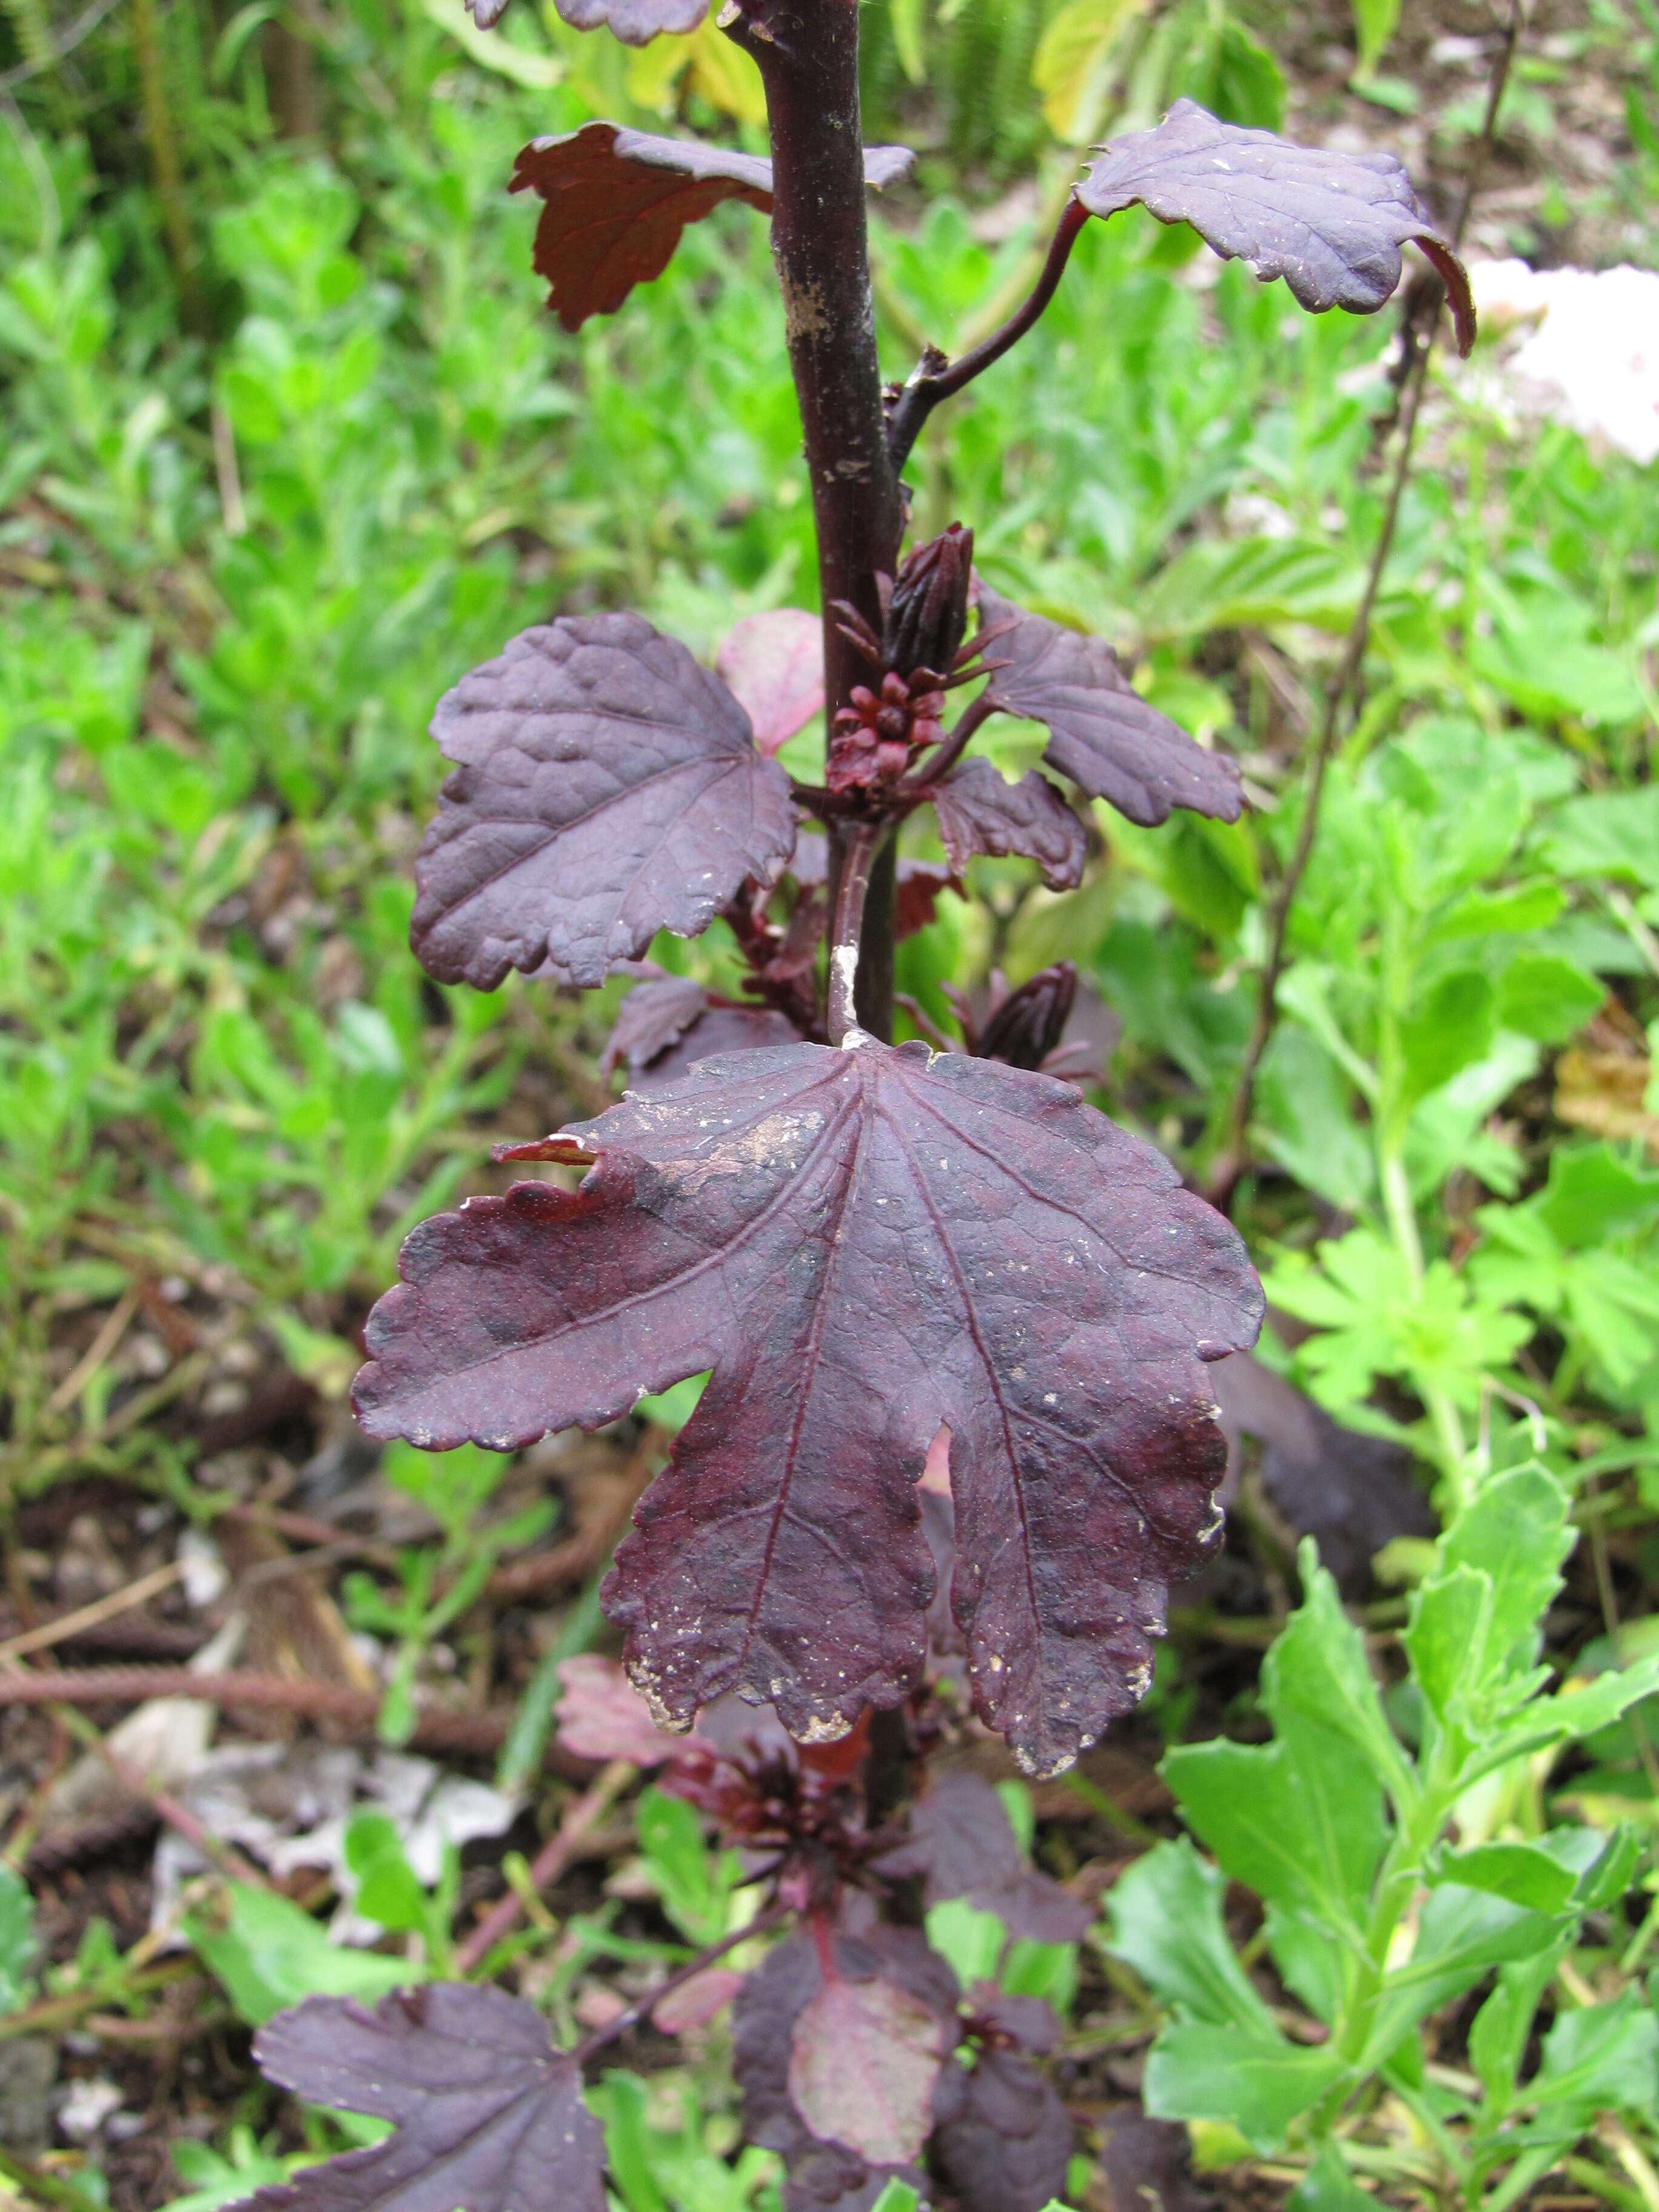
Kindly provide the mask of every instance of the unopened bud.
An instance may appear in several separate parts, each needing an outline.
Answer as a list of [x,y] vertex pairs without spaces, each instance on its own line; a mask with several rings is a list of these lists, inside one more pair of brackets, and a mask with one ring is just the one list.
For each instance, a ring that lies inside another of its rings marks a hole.
[[941,675],[948,670],[966,631],[972,575],[973,532],[954,522],[944,533],[915,548],[902,563],[891,592],[882,641],[884,666],[906,678],[921,667]]

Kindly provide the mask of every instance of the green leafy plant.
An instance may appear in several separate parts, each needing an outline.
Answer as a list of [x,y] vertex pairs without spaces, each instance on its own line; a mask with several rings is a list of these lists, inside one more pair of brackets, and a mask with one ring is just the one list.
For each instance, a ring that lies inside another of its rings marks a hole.
[[[1361,1638],[1309,1546],[1301,1562],[1305,1597],[1264,1662],[1261,1704],[1273,1733],[1265,1746],[1220,1741],[1176,1747],[1163,1767],[1186,1822],[1218,1863],[1212,1869],[1185,1842],[1161,1844],[1135,1863],[1112,1891],[1109,1943],[1170,2011],[1149,2056],[1145,2091],[1149,2111],[1227,2125],[1261,2152],[1294,2144],[1310,2164],[1305,2201],[1350,2170],[1454,2188],[1469,2208],[1516,2203],[1601,2112],[1652,2108],[1659,2028],[1636,1987],[1596,2002],[1564,1970],[1590,1917],[1617,1911],[1629,1889],[1641,1848],[1633,1832],[1541,1824],[1536,1805],[1538,1762],[1604,1727],[1659,1687],[1659,1660],[1552,1690],[1539,1659],[1540,1626],[1571,1540],[1560,1486],[1534,1462],[1491,1477],[1449,1522],[1398,1641],[1407,1670],[1384,1697]],[[1265,1906],[1261,1940],[1278,1977],[1304,2010],[1286,2024],[1240,1964],[1223,1914],[1224,1875],[1246,1885]],[[1495,1974],[1469,2029],[1469,2074],[1453,2087],[1434,2065],[1426,2020]],[[1420,2168],[1366,2141],[1366,2118],[1385,2094],[1401,2099],[1420,2124],[1427,2148]],[[1551,1984],[1555,2012],[1535,2063],[1527,2056]]]

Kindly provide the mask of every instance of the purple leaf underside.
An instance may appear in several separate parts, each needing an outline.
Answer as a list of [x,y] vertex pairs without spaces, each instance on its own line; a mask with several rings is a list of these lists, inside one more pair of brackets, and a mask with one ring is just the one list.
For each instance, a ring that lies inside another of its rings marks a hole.
[[1224,258],[1242,258],[1264,280],[1283,277],[1298,302],[1316,313],[1338,306],[1356,313],[1374,313],[1390,297],[1401,279],[1402,243],[1414,240],[1446,283],[1462,354],[1473,344],[1476,321],[1468,278],[1448,237],[1417,197],[1401,163],[1387,151],[1351,152],[1301,147],[1269,131],[1223,123],[1192,100],[1177,100],[1160,125],[1111,142],[1077,188],[1077,198],[1089,212],[1105,218],[1138,202],[1162,222],[1188,222]]
[[260,2188],[251,2203],[267,2212],[521,2212],[526,2205],[557,2202],[562,2212],[605,2212],[603,2131],[583,2102],[580,2067],[550,2044],[546,2022],[533,2007],[493,1987],[440,1983],[388,1996],[373,2013],[348,2000],[313,1996],[273,2019],[255,2038],[254,2053],[264,2074],[301,2096],[335,2109],[379,2115],[396,2124],[386,2140],[307,2168],[293,2185]]
[[949,1425],[957,1548],[951,1605],[967,1640],[975,1703],[1031,1773],[1057,1772],[1145,1691],[1169,1578],[1194,1567],[1218,1520],[1210,1495],[1225,1460],[1203,1363],[1255,1340],[1262,1301],[1238,1237],[1157,1154],[1054,1080],[985,1060],[866,1042],[852,1051],[805,1045],[702,1060],[682,1081],[568,1133],[599,1158],[576,1194],[533,1182],[427,1221],[404,1244],[401,1282],[374,1309],[356,1402],[368,1432],[441,1449],[465,1440],[513,1449],[555,1428],[599,1425],[689,1374],[715,1370],[669,1467],[641,1502],[603,1595],[634,1679],[664,1724],[681,1728],[721,1692],[773,1704],[803,1741],[838,1737],[866,1706],[896,1704],[921,1677],[933,1573],[914,1489],[940,1425]]
[[[534,139],[517,155],[510,191],[534,190],[545,203],[536,232],[533,266],[550,283],[548,304],[573,333],[592,314],[616,313],[635,285],[659,276],[675,251],[686,224],[702,219],[726,200],[738,199],[769,216],[772,204],[771,161],[697,141],[660,137],[596,120],[568,135]],[[611,25],[629,43],[642,43],[659,29],[689,28],[703,13],[702,0],[609,0]],[[914,157],[904,147],[878,146],[865,149],[866,182],[878,190],[905,175]],[[694,5],[691,24],[654,23],[635,37],[619,26],[623,13],[633,22]],[[585,28],[604,18],[605,0],[594,0]],[[577,21],[573,6],[560,4],[567,21]]]
[[682,645],[632,614],[562,618],[519,635],[498,658],[472,671],[439,702],[431,729],[446,757],[456,762],[417,857],[410,945],[437,980],[494,989],[514,967],[589,988],[602,981],[613,962],[640,956],[660,927],[690,937],[704,928],[749,875],[766,881],[789,854],[796,819],[786,774],[755,750],[747,717],[722,683]]
[[942,841],[953,871],[959,875],[973,854],[1025,855],[1036,860],[1049,887],[1058,890],[1074,889],[1081,881],[1087,848],[1084,828],[1056,788],[1034,770],[1011,785],[990,760],[975,755],[962,761],[933,793]]
[[[748,2140],[782,2154],[788,2169],[787,2212],[867,2204],[878,2194],[886,2179],[898,2173],[921,2185],[924,2177],[902,2165],[872,2163],[845,2142],[816,2135],[792,2095],[792,2075],[799,2081],[797,2033],[804,2015],[825,1990],[824,1958],[813,1928],[802,1925],[771,1949],[762,1964],[749,1974],[733,2004],[733,2073],[743,2094],[743,2126]],[[830,1966],[839,1980],[857,1986],[878,1981],[906,1994],[939,2022],[942,2049],[953,2039],[957,1990],[953,1972],[916,1931],[874,1924],[854,1935],[839,1927],[826,1938]]]
[[1134,692],[1106,641],[1068,628],[1010,602],[981,581],[978,603],[981,629],[999,631],[988,653],[1007,665],[994,671],[982,697],[1005,714],[1046,724],[1050,733],[1043,761],[1091,796],[1102,797],[1128,819],[1145,827],[1163,823],[1176,806],[1232,822],[1243,807],[1239,769],[1229,757],[1209,751]]
[[554,0],[561,18],[575,28],[586,31],[605,26],[622,42],[641,47],[661,33],[685,34],[696,29],[706,15],[708,0]]

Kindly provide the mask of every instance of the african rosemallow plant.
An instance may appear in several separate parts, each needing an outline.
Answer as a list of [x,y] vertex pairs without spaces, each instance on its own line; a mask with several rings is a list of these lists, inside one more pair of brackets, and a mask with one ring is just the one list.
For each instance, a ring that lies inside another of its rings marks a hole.
[[[801,1917],[745,1981],[736,2029],[751,2137],[785,2154],[791,2204],[867,2204],[894,2172],[1000,2212],[1040,2207],[1062,2183],[1071,2131],[1038,2068],[1054,2019],[993,1979],[962,2001],[951,1963],[881,1909],[895,1877],[996,1905],[1011,1937],[1069,1904],[1029,1892],[1012,1833],[944,1778],[902,1812],[955,1693],[1039,1777],[1063,1770],[1146,1690],[1169,1582],[1196,1566],[1215,1534],[1223,1448],[1204,1365],[1255,1340],[1262,1301],[1239,1237],[1156,1152],[1088,1105],[1051,1064],[1073,979],[1063,964],[1031,980],[951,1052],[891,1042],[896,937],[973,854],[1028,856],[1057,889],[1079,881],[1087,844],[1073,792],[1151,826],[1176,808],[1236,819],[1240,774],[1139,697],[1105,644],[1007,601],[975,574],[967,527],[904,550],[906,456],[929,412],[993,365],[1042,313],[1084,223],[1139,203],[1322,309],[1377,309],[1414,240],[1447,282],[1462,342],[1473,333],[1464,272],[1394,159],[1309,151],[1178,102],[1161,125],[1109,146],[1069,195],[1036,291],[1001,330],[955,363],[930,349],[903,385],[883,387],[876,352],[864,197],[906,169],[902,149],[860,146],[854,0],[733,0],[719,20],[765,82],[769,161],[597,124],[524,149],[513,183],[543,198],[535,261],[568,329],[661,271],[687,222],[734,198],[769,215],[812,495],[823,615],[751,621],[709,668],[632,613],[562,617],[517,636],[441,702],[434,732],[454,768],[419,856],[410,942],[434,978],[493,989],[514,969],[579,988],[723,916],[749,971],[735,1004],[657,975],[625,1001],[616,1048],[642,1076],[609,1113],[501,1156],[582,1171],[579,1188],[539,1178],[424,1223],[372,1318],[355,1403],[369,1433],[428,1448],[521,1448],[550,1431],[612,1422],[646,1396],[706,1372],[708,1383],[604,1584],[633,1684],[671,1730],[726,1695],[772,1711],[787,1737],[716,1759],[702,1799],[730,1833],[762,1847],[768,1921]],[[438,1984],[367,2015],[319,2000],[264,2031],[266,2068],[302,2094],[398,2123],[387,2142],[315,2170],[299,2185],[317,2205],[599,2205],[605,2149],[580,2087],[599,2043],[556,2052],[532,2008],[496,1991]],[[568,20],[639,43],[702,19],[704,0],[558,0]],[[969,746],[994,713],[1045,726],[1044,765],[1012,783]],[[820,781],[792,778],[775,751],[821,706],[827,732]],[[921,808],[935,813],[946,870],[901,866],[896,832]],[[930,1464],[952,1527],[929,1531],[919,1486]],[[957,1652],[945,1681],[926,1680],[933,1599],[932,1638]]]

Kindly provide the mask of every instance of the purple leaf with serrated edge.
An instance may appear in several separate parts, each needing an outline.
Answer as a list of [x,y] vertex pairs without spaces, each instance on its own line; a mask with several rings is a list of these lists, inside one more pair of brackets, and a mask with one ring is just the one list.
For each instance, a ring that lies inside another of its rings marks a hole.
[[[727,200],[738,199],[769,215],[773,203],[771,161],[697,141],[659,137],[601,120],[588,123],[574,133],[532,140],[518,155],[509,191],[533,190],[546,202],[536,233],[533,266],[550,283],[549,302],[567,331],[575,331],[591,314],[616,313],[635,285],[659,276],[677,247],[684,228]],[[878,190],[905,175],[914,157],[906,148],[886,146],[865,149],[866,182]],[[672,6],[694,8],[693,21],[702,15],[703,0],[610,0],[614,28],[622,8],[639,22]],[[599,21],[606,0],[592,0],[593,21]],[[666,23],[643,31],[632,43],[641,43]],[[570,5],[560,5],[568,20],[575,20]]]
[[969,1770],[948,1770],[938,1775],[910,1813],[910,1838],[879,1861],[879,1871],[889,1875],[922,1875],[928,1906],[963,1896],[978,1909],[996,1913],[1015,1937],[1049,1942],[1080,1940],[1092,1923],[1089,1907],[1026,1863],[1001,1799],[992,1784]]
[[654,1062],[695,1025],[708,1004],[705,988],[693,978],[670,975],[650,978],[636,985],[622,1000],[616,1022],[599,1062],[600,1075],[608,1079],[624,1060],[632,1074]]
[[823,708],[825,699],[822,623],[819,617],[799,609],[781,608],[743,617],[721,641],[715,656],[715,668],[749,714],[758,748],[770,757]]
[[1087,842],[1081,823],[1054,787],[1033,770],[1011,784],[988,759],[972,756],[962,761],[932,793],[943,843],[953,870],[959,875],[972,854],[1021,855],[1036,860],[1051,889],[1073,889],[1081,881]]
[[942,2124],[934,2139],[935,2155],[963,2212],[1039,2212],[1061,2194],[1074,2140],[1073,2123],[1052,2084],[1028,2057],[1015,2050],[981,2049],[972,2069],[961,2112]]
[[526,2206],[556,2201],[562,2212],[605,2212],[603,2131],[583,2102],[580,2068],[573,2057],[550,2046],[546,2022],[532,2006],[494,1987],[438,1982],[386,1996],[373,2013],[348,2000],[313,1996],[277,2016],[258,2032],[253,2053],[266,2075],[311,2102],[392,2120],[395,2130],[383,2141],[302,2169],[289,2185],[262,2187],[250,2201],[265,2212],[521,2212]]
[[1036,2056],[1048,2055],[1059,2038],[1060,2023],[1054,2008],[1043,1998],[1005,1991],[993,1982],[981,1980],[971,1986],[963,2000],[976,2033],[988,2032]]
[[440,702],[431,728],[447,757],[457,762],[417,856],[411,946],[437,979],[494,989],[511,969],[547,970],[577,985],[598,985],[613,962],[639,956],[660,927],[687,936],[700,933],[750,874],[765,881],[792,849],[796,815],[784,771],[756,752],[747,717],[721,682],[681,644],[630,614],[562,619],[519,635],[498,658],[474,670]]
[[1007,665],[994,670],[981,697],[1008,714],[1045,723],[1050,733],[1043,760],[1091,795],[1102,797],[1133,822],[1148,827],[1164,821],[1174,805],[1232,822],[1243,806],[1239,769],[1227,756],[1210,752],[1133,691],[1106,641],[1073,630],[1010,602],[981,581],[978,593],[981,629],[1000,631],[987,650]]
[[1112,141],[1075,190],[1086,210],[1104,218],[1139,201],[1162,222],[1188,222],[1223,258],[1242,258],[1264,280],[1283,277],[1299,303],[1316,313],[1339,306],[1357,313],[1373,313],[1390,297],[1401,279],[1402,242],[1418,242],[1448,286],[1462,354],[1469,352],[1476,328],[1468,280],[1448,236],[1418,198],[1398,158],[1381,150],[1351,152],[1301,147],[1264,130],[1223,123],[1188,98],[1177,100],[1158,126]]
[[845,2212],[872,2203],[886,2179],[896,2174],[922,2186],[921,2174],[903,2165],[871,2164],[848,2144],[815,2136],[792,2097],[790,2085],[795,2026],[824,1985],[823,1963],[826,1954],[837,1978],[855,1983],[880,1979],[913,1998],[939,2021],[942,2044],[953,2036],[957,1984],[951,1968],[915,1930],[872,1924],[854,1934],[844,1925],[826,1932],[823,1950],[814,1927],[803,1925],[774,1947],[738,1992],[733,2008],[733,2073],[743,2095],[743,2124],[748,2140],[782,2154],[788,2169],[787,2212]]
[[1210,1495],[1225,1458],[1202,1363],[1254,1341],[1262,1303],[1240,1239],[1158,1153],[1085,1104],[1069,1085],[996,1062],[865,1041],[851,1050],[805,1045],[709,1060],[653,1098],[630,1098],[564,1138],[599,1158],[576,1194],[535,1182],[423,1223],[403,1248],[402,1279],[371,1315],[356,1404],[368,1432],[441,1449],[467,1440],[511,1450],[562,1426],[597,1427],[690,1374],[714,1371],[668,1468],[642,1500],[603,1594],[635,1683],[671,1727],[725,1690],[775,1705],[792,1734],[815,1740],[843,1734],[866,1706],[897,1703],[920,1677],[933,1573],[914,1490],[939,1427],[948,1424],[958,1553],[951,1601],[967,1637],[976,1706],[1032,1773],[1058,1772],[1145,1692],[1169,1578],[1194,1570],[1218,1522]]

